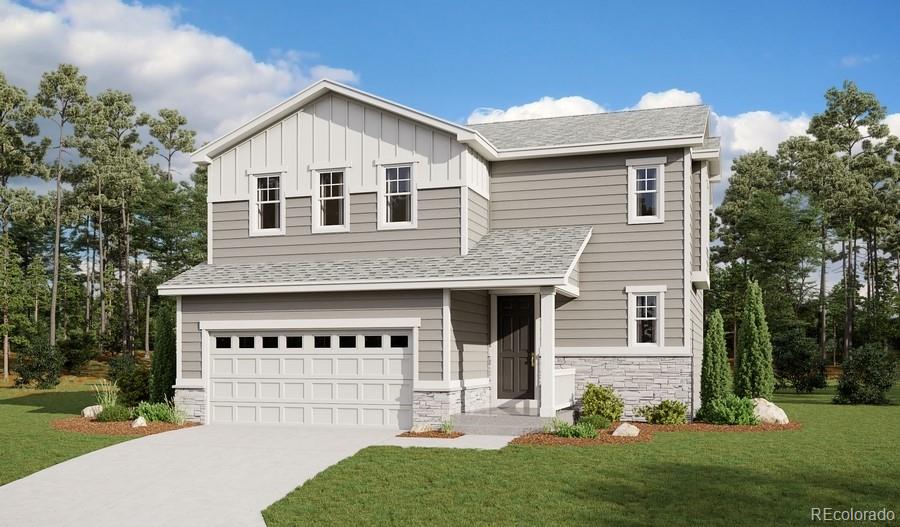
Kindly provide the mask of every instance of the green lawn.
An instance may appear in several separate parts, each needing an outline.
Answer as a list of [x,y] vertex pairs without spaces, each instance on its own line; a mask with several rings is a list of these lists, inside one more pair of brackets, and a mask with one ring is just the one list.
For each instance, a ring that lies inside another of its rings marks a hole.
[[89,386],[82,380],[66,376],[59,386],[52,390],[28,390],[4,387],[0,387],[0,485],[4,484],[60,462],[103,447],[129,439],[125,437],[95,436],[54,430],[50,425],[51,421],[63,417],[79,414],[82,408],[95,403],[95,397]]
[[[830,392],[808,395],[781,394],[775,398],[793,420],[803,423],[802,431],[762,433],[658,433],[650,443],[583,448],[518,446],[487,452],[465,450],[371,447],[328,469],[262,512],[269,526],[337,524],[496,525],[722,525],[732,527],[747,525],[809,525],[810,507],[890,509],[900,513],[900,406],[839,406],[830,404]],[[900,402],[900,390],[895,388],[890,398]]]

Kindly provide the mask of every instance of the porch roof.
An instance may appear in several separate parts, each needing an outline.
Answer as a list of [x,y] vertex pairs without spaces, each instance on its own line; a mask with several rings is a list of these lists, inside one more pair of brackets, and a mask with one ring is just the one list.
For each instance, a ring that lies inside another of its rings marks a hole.
[[159,294],[171,296],[184,295],[334,291],[449,288],[484,288],[542,286],[555,286],[563,288],[569,286],[569,277],[591,235],[592,227],[584,225],[574,226],[492,230],[465,255],[451,256],[396,257],[318,261],[236,264],[199,264],[159,286]]

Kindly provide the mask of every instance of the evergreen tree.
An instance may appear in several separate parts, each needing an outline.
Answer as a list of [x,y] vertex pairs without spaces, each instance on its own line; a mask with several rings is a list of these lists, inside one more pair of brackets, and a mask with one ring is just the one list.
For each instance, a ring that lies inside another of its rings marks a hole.
[[719,311],[715,309],[710,316],[704,342],[704,350],[701,374],[701,408],[707,406],[712,400],[721,398],[732,392],[732,374],[728,362],[725,344],[724,325],[723,319]]
[[752,281],[748,284],[739,339],[739,349],[736,358],[737,373],[735,385],[735,392],[738,396],[757,398],[770,398],[774,388],[774,376],[772,360],[772,346],[764,309],[761,289],[756,281]]
[[175,383],[176,371],[176,334],[175,329],[176,319],[174,309],[171,301],[162,301],[159,305],[154,321],[155,345],[152,357],[150,388],[150,398],[152,402],[160,402],[173,396],[174,392],[172,387]]

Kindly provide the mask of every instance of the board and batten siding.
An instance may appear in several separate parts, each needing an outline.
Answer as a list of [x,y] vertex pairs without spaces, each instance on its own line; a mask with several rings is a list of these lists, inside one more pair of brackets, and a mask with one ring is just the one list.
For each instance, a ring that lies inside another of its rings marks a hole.
[[481,238],[487,234],[490,229],[490,202],[480,194],[470,191],[468,194],[468,246],[469,250],[476,245]]
[[442,376],[442,292],[438,290],[319,293],[297,293],[202,296],[182,296],[182,377],[189,379],[203,378],[201,354],[201,332],[198,325],[202,321],[305,319],[404,318],[420,318],[418,350],[419,380],[440,380]]
[[417,189],[460,186],[471,180],[470,186],[477,192],[487,196],[488,176],[485,161],[449,134],[405,119],[395,114],[334,94],[323,96],[262,132],[213,158],[208,169],[208,199],[212,202],[244,200],[249,198],[251,190],[250,172],[277,169],[283,170],[285,196],[310,196],[315,184],[315,169],[338,168],[345,170],[350,193],[377,192],[379,162],[416,160],[413,171]]
[[451,291],[450,308],[450,376],[451,380],[483,379],[489,377],[490,303],[490,298],[487,291],[460,291]]
[[418,210],[418,226],[414,229],[390,230],[377,231],[377,193],[350,194],[350,232],[311,234],[311,197],[286,198],[286,235],[249,237],[249,201],[213,203],[213,262],[217,264],[325,260],[394,256],[459,255],[461,241],[460,188],[424,189],[417,192]]
[[[491,164],[491,190],[490,225],[492,229],[550,226],[593,225],[593,234],[580,259],[578,281],[581,296],[569,301],[559,301],[556,316],[556,347],[627,347],[627,297],[623,289],[628,285],[666,285],[665,302],[665,346],[684,347],[684,270],[685,263],[684,230],[683,149],[497,162]],[[638,157],[667,157],[665,173],[665,223],[629,225],[627,221],[627,178],[626,159]]]

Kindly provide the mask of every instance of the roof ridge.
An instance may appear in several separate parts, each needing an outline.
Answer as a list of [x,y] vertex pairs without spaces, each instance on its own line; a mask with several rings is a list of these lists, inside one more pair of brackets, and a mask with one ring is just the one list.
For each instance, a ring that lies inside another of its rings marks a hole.
[[703,107],[710,108],[709,104],[694,104],[692,105],[677,105],[654,108],[632,109],[613,110],[611,111],[555,116],[526,118],[527,119],[514,119],[499,121],[476,123],[468,123],[464,125],[473,127],[498,124],[557,119],[615,114],[645,112],[674,109],[677,108],[692,108]]

